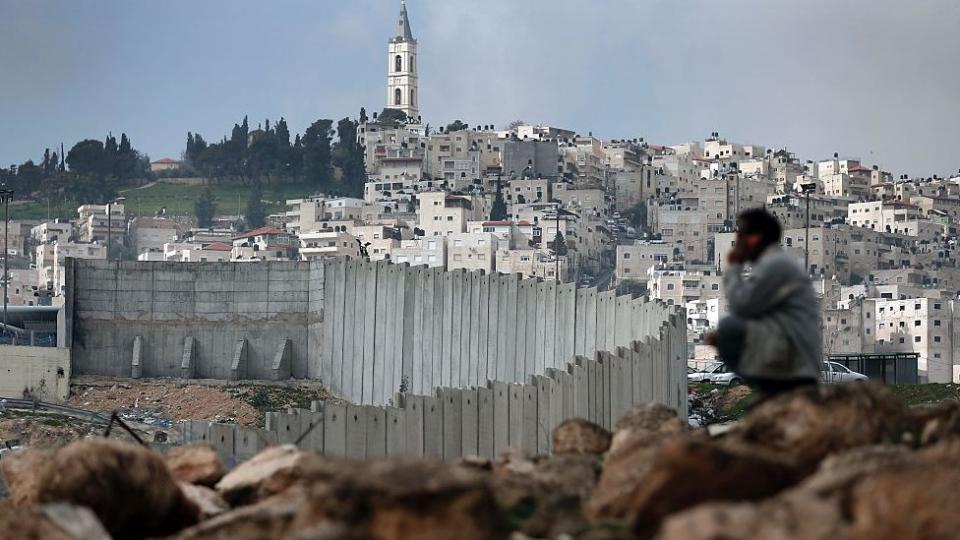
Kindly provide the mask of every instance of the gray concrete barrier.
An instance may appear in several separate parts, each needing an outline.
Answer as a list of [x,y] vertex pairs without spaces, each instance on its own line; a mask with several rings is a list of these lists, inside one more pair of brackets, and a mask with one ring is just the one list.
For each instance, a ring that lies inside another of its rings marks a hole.
[[[561,368],[547,368],[545,374],[529,376],[525,382],[487,381],[484,385],[459,388],[439,387],[430,395],[399,393],[393,396],[389,406],[326,404],[314,411],[302,409],[267,413],[266,430],[252,430],[230,425],[187,422],[182,425],[184,442],[209,442],[232,463],[249,456],[250,452],[269,444],[296,444],[301,448],[329,455],[361,459],[396,455],[429,456],[451,460],[472,454],[492,458],[507,448],[514,447],[541,454],[552,452],[552,429],[568,418],[583,417],[611,430],[618,418],[636,404],[648,401],[658,401],[678,410],[682,417],[686,417],[686,393],[679,384],[685,383],[685,371],[671,366],[674,361],[664,356],[664,351],[673,351],[686,325],[677,317],[669,317],[657,330],[657,336],[616,348],[613,352],[596,352],[593,359],[579,356]],[[671,384],[660,384],[666,372]]]

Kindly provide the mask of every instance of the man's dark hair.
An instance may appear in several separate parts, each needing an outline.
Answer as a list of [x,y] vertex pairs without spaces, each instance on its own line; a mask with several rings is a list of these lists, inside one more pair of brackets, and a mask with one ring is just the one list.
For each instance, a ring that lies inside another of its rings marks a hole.
[[780,243],[782,231],[781,227],[777,218],[766,210],[761,208],[754,208],[743,211],[739,215],[737,221],[738,225],[738,229],[741,234],[760,234],[763,241],[763,247]]

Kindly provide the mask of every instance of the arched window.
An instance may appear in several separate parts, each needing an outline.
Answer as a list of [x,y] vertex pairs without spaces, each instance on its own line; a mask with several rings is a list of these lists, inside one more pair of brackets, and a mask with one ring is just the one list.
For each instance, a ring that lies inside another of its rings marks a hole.
[[402,99],[402,93],[401,89],[397,88],[394,93],[394,104],[397,105],[401,105]]
[[402,57],[398,54],[395,58],[395,72],[401,72],[402,70]]
[[410,105],[412,106],[416,106],[415,94],[415,90],[411,89],[410,92]]
[[409,62],[409,68],[410,72],[414,72],[415,70],[415,60],[413,56],[411,56]]

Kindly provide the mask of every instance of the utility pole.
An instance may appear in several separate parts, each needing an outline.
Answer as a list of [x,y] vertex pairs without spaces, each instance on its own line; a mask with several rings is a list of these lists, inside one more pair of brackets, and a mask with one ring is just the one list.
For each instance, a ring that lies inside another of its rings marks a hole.
[[809,276],[810,270],[809,262],[810,222],[810,193],[817,188],[815,183],[806,183],[801,185],[801,187],[806,199],[805,239],[805,271]]
[[559,200],[557,204],[556,215],[556,233],[554,241],[555,261],[555,278],[558,283],[560,283],[559,264],[558,240],[560,233],[560,203]]
[[9,331],[8,320],[8,286],[9,282],[8,275],[8,256],[9,252],[8,245],[9,215],[9,201],[15,191],[6,189],[5,185],[0,187],[0,199],[4,204],[4,224],[4,242],[3,265],[3,325],[4,323],[3,333],[5,334]]
[[[111,261],[112,234],[112,214],[111,209],[112,201],[108,201],[106,205],[106,211],[108,220],[107,241],[107,250],[106,257],[107,261]],[[92,237],[92,230],[91,235]]]

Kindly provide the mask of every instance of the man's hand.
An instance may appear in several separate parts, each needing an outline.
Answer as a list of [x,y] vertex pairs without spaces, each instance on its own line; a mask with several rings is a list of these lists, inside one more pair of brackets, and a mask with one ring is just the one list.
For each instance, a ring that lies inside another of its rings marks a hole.
[[717,331],[708,331],[704,336],[704,342],[706,345],[716,347],[717,345]]
[[728,253],[727,259],[729,264],[741,264],[745,259],[745,254],[743,249],[740,243],[737,243]]

